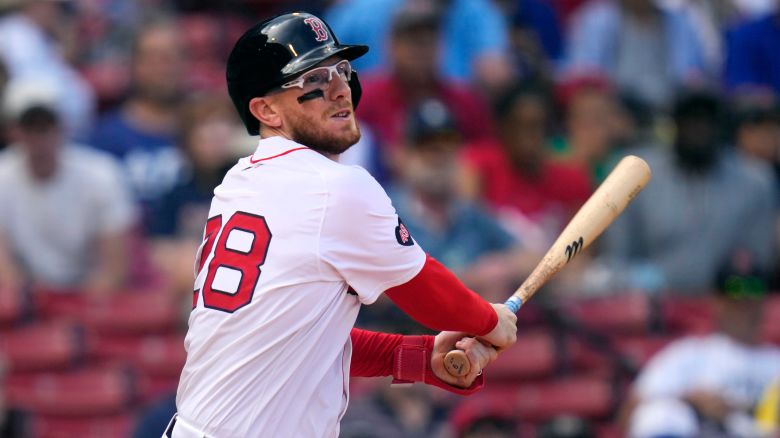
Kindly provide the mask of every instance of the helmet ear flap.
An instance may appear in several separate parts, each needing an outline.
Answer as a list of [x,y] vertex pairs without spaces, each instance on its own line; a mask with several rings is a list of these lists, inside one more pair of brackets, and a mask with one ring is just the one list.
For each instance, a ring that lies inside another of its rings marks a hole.
[[360,100],[362,96],[362,88],[359,80],[357,71],[352,71],[351,77],[348,83],[351,90],[351,94],[353,106],[353,109],[356,110],[358,106]]

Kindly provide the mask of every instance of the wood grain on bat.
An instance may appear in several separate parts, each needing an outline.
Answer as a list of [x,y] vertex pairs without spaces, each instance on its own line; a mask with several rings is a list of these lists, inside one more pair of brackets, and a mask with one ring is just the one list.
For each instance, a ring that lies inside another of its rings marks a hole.
[[[651,175],[650,169],[645,161],[635,156],[627,156],[620,162],[574,216],[555,241],[540,262],[512,296],[521,298],[519,305],[526,302],[554,275],[572,259],[592,243],[615,219],[649,182]],[[444,365],[453,376],[462,376],[468,374],[470,366],[464,352],[457,350],[448,352]]]

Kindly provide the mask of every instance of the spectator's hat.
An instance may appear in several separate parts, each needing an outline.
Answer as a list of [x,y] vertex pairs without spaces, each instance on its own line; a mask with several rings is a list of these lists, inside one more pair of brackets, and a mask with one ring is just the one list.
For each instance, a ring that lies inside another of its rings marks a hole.
[[713,90],[705,89],[696,89],[694,90],[684,90],[675,101],[673,113],[675,120],[680,120],[689,117],[707,116],[709,117],[718,118],[722,115],[723,107],[720,95]]
[[753,255],[747,251],[737,251],[733,255],[729,263],[721,268],[717,274],[717,285],[716,292],[719,296],[739,300],[749,298],[763,298],[767,293],[769,283],[767,273],[754,263]]
[[556,102],[567,112],[573,100],[580,94],[584,92],[597,92],[605,94],[612,94],[614,91],[614,86],[608,77],[600,73],[593,72],[567,76],[562,81],[558,83],[554,91]]
[[59,88],[51,81],[25,78],[11,80],[7,85],[3,93],[2,100],[2,110],[3,118],[8,121],[19,122],[29,114],[33,110],[38,113],[47,113],[48,117],[55,121],[59,119],[58,107],[60,94]]
[[732,106],[734,124],[737,128],[746,125],[752,125],[770,122],[780,123],[780,105],[776,97],[771,93],[758,93],[741,95],[735,99]]
[[430,140],[443,138],[455,140],[460,139],[460,134],[458,130],[453,116],[451,112],[444,103],[436,99],[429,99],[412,108],[407,120],[406,135],[407,142],[411,146],[417,146],[425,144]]

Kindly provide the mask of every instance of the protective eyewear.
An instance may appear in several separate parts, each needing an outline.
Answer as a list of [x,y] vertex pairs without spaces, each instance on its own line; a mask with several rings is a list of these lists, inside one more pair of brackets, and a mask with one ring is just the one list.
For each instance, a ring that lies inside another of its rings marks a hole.
[[319,89],[324,90],[329,86],[334,74],[338,75],[341,79],[347,82],[351,79],[352,67],[348,60],[343,60],[331,66],[326,66],[315,68],[304,73],[295,79],[282,85],[281,88],[286,89],[296,87],[300,88],[306,93]]

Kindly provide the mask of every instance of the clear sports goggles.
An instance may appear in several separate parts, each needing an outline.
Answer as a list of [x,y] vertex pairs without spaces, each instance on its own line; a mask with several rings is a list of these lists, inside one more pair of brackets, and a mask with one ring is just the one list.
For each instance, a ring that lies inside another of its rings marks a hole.
[[329,86],[334,74],[338,75],[341,79],[347,82],[351,79],[352,67],[348,60],[343,60],[331,66],[318,67],[304,73],[295,79],[282,85],[281,88],[286,89],[296,87],[301,88],[306,93],[319,89],[324,91]]

